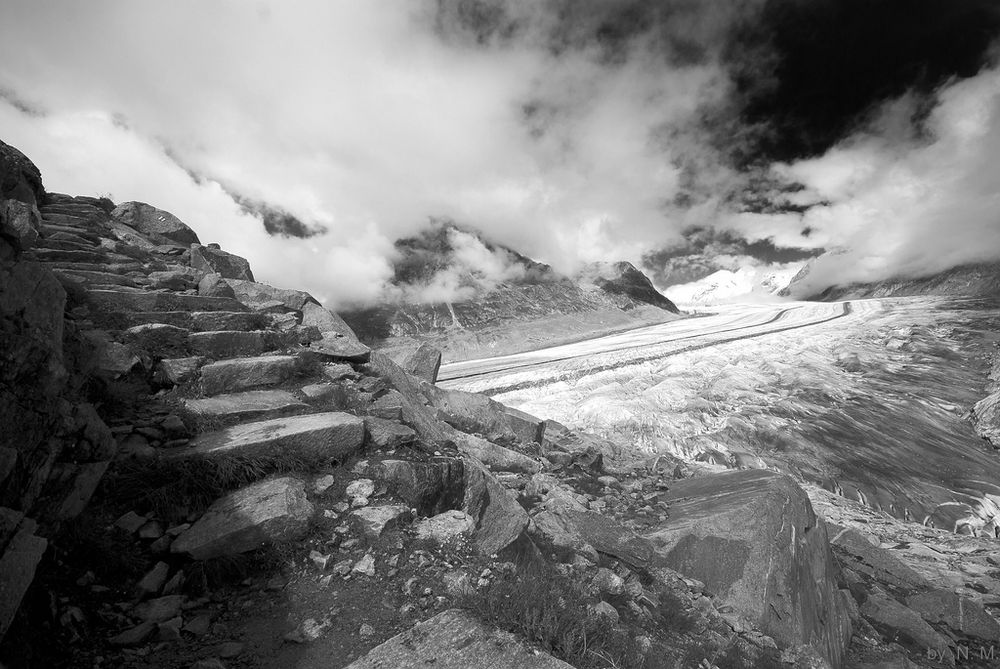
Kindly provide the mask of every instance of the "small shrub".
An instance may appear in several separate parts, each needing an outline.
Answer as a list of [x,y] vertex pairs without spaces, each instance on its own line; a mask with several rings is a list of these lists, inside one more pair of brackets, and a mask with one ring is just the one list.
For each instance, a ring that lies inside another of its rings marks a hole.
[[586,596],[580,583],[574,582],[547,564],[540,564],[513,574],[499,577],[487,588],[464,598],[461,605],[477,614],[484,622],[520,635],[549,653],[581,669],[603,669],[610,666],[622,669],[643,667],[643,658],[637,646],[626,633],[614,629],[605,622],[588,615]]

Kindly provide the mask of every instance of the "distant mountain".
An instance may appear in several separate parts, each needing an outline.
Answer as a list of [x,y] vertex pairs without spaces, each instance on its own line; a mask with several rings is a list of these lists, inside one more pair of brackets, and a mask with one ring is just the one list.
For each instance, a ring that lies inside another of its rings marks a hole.
[[707,304],[766,299],[779,294],[789,283],[799,270],[799,265],[788,265],[739,267],[736,271],[720,270],[697,281],[681,285],[672,286],[666,290],[670,298],[682,305]]
[[[364,342],[385,347],[430,339],[437,345],[463,348],[462,339],[480,342],[466,351],[471,356],[479,345],[493,352],[557,343],[593,333],[670,320],[679,313],[676,305],[655,289],[650,279],[629,262],[598,263],[587,266],[573,276],[563,275],[547,264],[536,262],[524,254],[484,238],[480,233],[463,228],[449,221],[432,221],[429,227],[416,236],[398,240],[389,293],[383,303],[368,308],[340,313]],[[525,339],[523,347],[516,342]]]
[[871,283],[857,283],[829,286],[817,293],[808,289],[809,265],[805,266],[781,294],[787,296],[799,296],[805,299],[827,301],[873,297],[895,297],[928,295],[1000,298],[1000,263],[982,263],[959,266],[930,276],[912,278],[893,278]]

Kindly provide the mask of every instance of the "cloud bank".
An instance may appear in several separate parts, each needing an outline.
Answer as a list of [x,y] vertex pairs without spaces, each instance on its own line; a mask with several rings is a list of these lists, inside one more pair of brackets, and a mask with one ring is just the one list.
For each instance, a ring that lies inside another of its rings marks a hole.
[[[343,0],[332,2],[32,2],[17,0],[6,5],[0,32],[0,115],[3,138],[37,161],[49,190],[141,200],[171,210],[208,240],[249,258],[260,281],[306,288],[335,307],[380,299],[392,278],[393,241],[419,232],[432,217],[448,218],[564,271],[594,260],[631,260],[684,242],[686,231],[695,225],[785,249],[851,248],[854,256],[817,263],[817,279],[880,275],[1000,254],[1000,245],[988,227],[996,187],[987,168],[997,133],[995,70],[965,71],[982,57],[972,39],[962,62],[923,69],[934,76],[909,83],[903,76],[921,54],[875,59],[858,67],[887,62],[893,87],[873,75],[837,90],[881,91],[881,99],[851,98],[832,120],[785,103],[789,81],[810,92],[823,83],[809,66],[828,57],[788,37],[831,24],[835,3],[751,0],[727,3],[587,0],[452,0],[383,3]],[[304,239],[266,234],[294,221],[322,233]],[[883,0],[863,7],[907,7]],[[858,130],[858,109],[871,121]],[[975,251],[961,250],[976,237]]]

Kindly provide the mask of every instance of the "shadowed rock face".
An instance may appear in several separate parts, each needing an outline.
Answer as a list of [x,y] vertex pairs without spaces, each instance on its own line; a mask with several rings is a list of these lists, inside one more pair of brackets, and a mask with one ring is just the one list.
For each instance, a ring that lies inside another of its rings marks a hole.
[[655,561],[705,583],[707,589],[752,621],[782,645],[811,644],[835,666],[841,666],[851,633],[851,623],[835,585],[835,571],[824,522],[816,517],[804,492],[789,477],[765,470],[747,470],[676,482],[662,498],[671,505],[671,519],[662,527],[645,535],[655,548]]

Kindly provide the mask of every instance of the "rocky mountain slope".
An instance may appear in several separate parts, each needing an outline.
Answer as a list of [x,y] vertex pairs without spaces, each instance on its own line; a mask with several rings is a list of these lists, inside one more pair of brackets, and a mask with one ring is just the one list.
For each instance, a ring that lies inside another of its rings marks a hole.
[[792,479],[766,469],[697,476],[668,458],[637,462],[619,445],[504,406],[482,395],[442,389],[434,384],[440,353],[424,346],[401,366],[361,343],[341,319],[304,292],[257,283],[247,262],[208,243],[168,212],[146,205],[48,193],[30,160],[0,144],[0,317],[2,346],[0,469],[0,660],[6,667],[417,667],[561,667],[863,667],[928,665],[929,649],[953,661],[962,644],[1000,642],[1000,627],[979,601],[959,597],[935,582],[906,578],[882,547],[855,542],[817,516],[802,489]]
[[436,221],[420,235],[396,241],[392,299],[379,306],[341,313],[362,340],[389,352],[408,351],[425,341],[441,349],[449,360],[466,359],[481,354],[501,354],[568,341],[577,338],[676,318],[679,309],[656,289],[645,275],[628,262],[592,264],[571,277],[559,274],[552,267],[534,261],[513,250],[484,240],[480,234],[462,229],[449,222]]
[[871,297],[895,297],[928,295],[993,298],[1000,298],[1000,263],[984,263],[956,267],[933,275],[922,277],[889,279],[877,282],[830,286],[817,293],[805,288],[809,274],[809,264],[779,293],[784,296],[798,296],[804,299],[830,301]]

